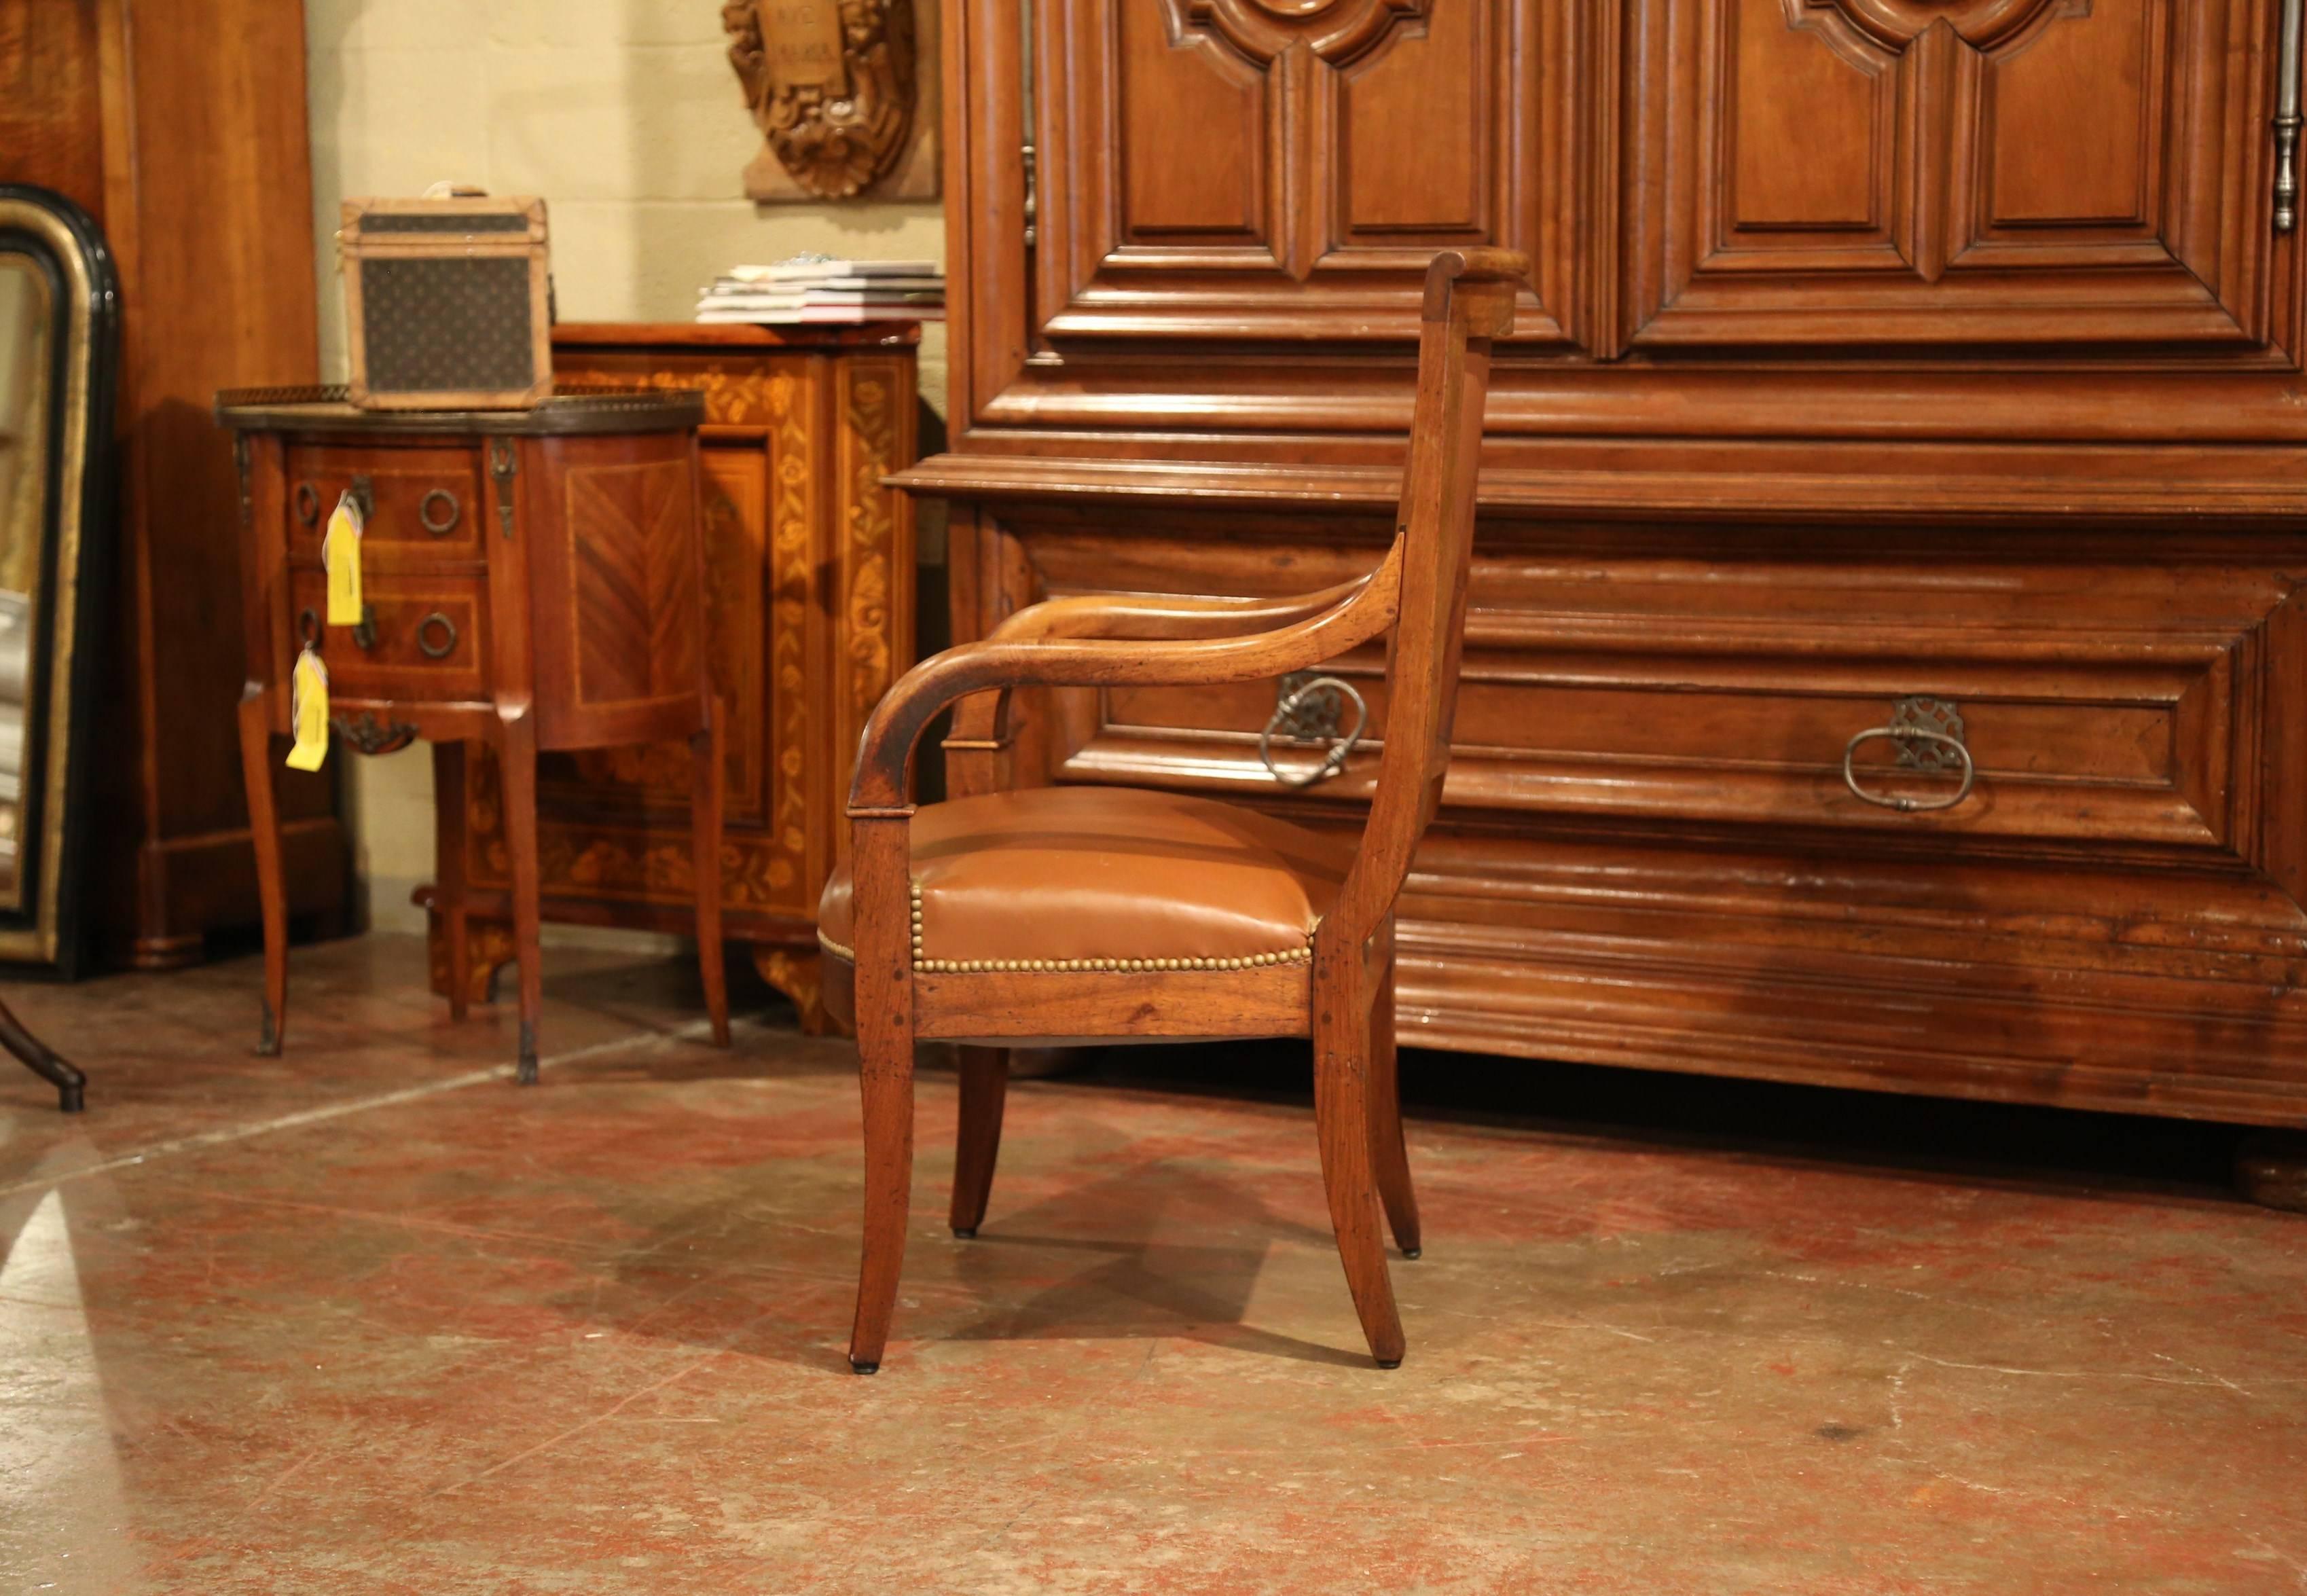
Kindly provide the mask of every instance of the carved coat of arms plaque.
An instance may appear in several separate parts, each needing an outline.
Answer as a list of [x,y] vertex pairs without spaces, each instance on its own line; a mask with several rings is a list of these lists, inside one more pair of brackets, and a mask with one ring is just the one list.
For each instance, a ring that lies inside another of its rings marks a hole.
[[850,199],[868,193],[891,199],[934,195],[935,155],[925,122],[935,122],[934,98],[925,106],[922,86],[933,69],[922,46],[934,44],[933,19],[925,30],[920,0],[731,0],[721,11],[730,41],[729,56],[768,148],[746,172],[747,192],[758,201]]

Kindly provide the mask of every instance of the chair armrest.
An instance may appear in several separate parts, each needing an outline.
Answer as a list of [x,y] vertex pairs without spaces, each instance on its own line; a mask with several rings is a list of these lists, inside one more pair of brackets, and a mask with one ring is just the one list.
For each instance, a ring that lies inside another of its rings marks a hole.
[[1205,597],[1131,595],[1097,595],[1049,600],[1014,613],[988,635],[986,641],[1005,642],[1049,638],[1171,640],[1227,637],[1277,629],[1319,614],[1355,597],[1374,578],[1367,573],[1316,593],[1274,598]]
[[[910,813],[909,767],[913,748],[927,723],[949,704],[969,696],[1016,686],[1200,685],[1257,680],[1311,666],[1381,635],[1393,624],[1399,601],[1401,542],[1369,578],[1299,601],[1167,601],[1179,607],[1148,611],[1146,599],[1121,605],[1097,600],[1047,618],[1057,625],[1091,624],[1101,609],[1111,622],[1119,608],[1150,624],[1200,625],[1221,619],[1263,621],[1292,615],[1286,624],[1245,634],[1078,637],[1029,630],[1024,637],[1007,636],[1007,627],[982,641],[950,648],[909,671],[877,705],[862,736],[849,803],[852,819]],[[1012,617],[1012,622],[1052,606],[1044,604]],[[1308,615],[1304,607],[1316,599],[1327,601]]]
[[[1014,613],[982,640],[991,644],[1059,638],[1156,640],[1224,638],[1269,631],[1312,618],[1355,598],[1370,583],[1375,573],[1368,573],[1316,593],[1276,598],[1194,597],[1162,596],[1087,596],[1049,600]],[[968,696],[958,705],[945,746],[950,749],[998,749],[1008,743],[1008,687],[1005,685],[991,691]]]

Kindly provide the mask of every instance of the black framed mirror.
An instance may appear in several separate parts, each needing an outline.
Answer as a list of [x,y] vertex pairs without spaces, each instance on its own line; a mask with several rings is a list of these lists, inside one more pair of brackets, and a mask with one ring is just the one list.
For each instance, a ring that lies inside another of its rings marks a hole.
[[92,819],[86,785],[100,688],[101,632],[114,537],[112,426],[120,332],[117,278],[99,228],[62,195],[28,185],[0,184],[0,962],[46,966],[66,977],[78,974],[85,942],[81,864]]

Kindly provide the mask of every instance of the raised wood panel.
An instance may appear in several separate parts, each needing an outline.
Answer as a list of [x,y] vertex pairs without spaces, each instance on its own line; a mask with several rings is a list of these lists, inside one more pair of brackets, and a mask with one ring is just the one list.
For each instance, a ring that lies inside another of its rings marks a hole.
[[[1980,219],[1989,230],[2099,225],[2125,228],[2150,226],[2161,183],[2162,132],[2166,123],[2168,6],[2155,0],[2093,0],[2046,9],[2039,23],[1965,64],[1979,79],[1977,126],[1985,176]],[[2080,101],[2086,101],[2095,124],[2089,139],[2077,139],[2069,128]],[[2087,16],[2091,26],[2066,25]]]
[[[2223,244],[2218,219],[2202,207],[2233,202],[2208,175],[2204,150],[2190,151],[2188,119],[2203,112],[2171,50],[2172,29],[2183,12],[2170,0],[2116,0],[2084,13],[2050,4],[2010,38],[1958,56],[1951,116],[1955,137],[1948,179],[1948,248],[1953,271],[2120,266],[2167,270],[2174,263],[2216,284]],[[2200,50],[2215,50],[2222,13],[2207,4],[2192,18]],[[2074,107],[2080,98],[2091,101],[2090,138],[2074,136]]]
[[1722,17],[1732,36],[1724,88],[1725,113],[1719,135],[1728,142],[1728,226],[1741,233],[1787,231],[1861,235],[1887,247],[1898,163],[1896,64],[1882,55],[1788,22],[1784,0],[1732,0]]
[[1634,348],[1771,344],[1856,351],[1891,345],[2010,351],[2157,344],[2258,362],[2276,332],[2262,296],[2268,169],[2263,127],[2271,73],[2236,71],[2235,49],[2272,37],[2273,0],[1968,0],[1929,6],[1897,0],[1632,0],[1634,40],[1661,68],[1638,75],[1628,187],[1626,337]]
[[1412,340],[1425,263],[1440,245],[1495,242],[1526,249],[1545,262],[1515,333],[1525,346],[1566,345],[1562,314],[1572,296],[1568,153],[1573,124],[1574,17],[1519,0],[1054,0],[1035,8],[1039,241],[1033,335],[1052,350],[1116,338],[1231,336]]
[[1425,17],[1423,39],[1383,49],[1346,65],[1335,83],[1341,158],[1335,248],[1437,246],[1488,240],[1496,227],[1491,214],[1498,142],[1493,137],[1497,12],[1479,4],[1435,6]]
[[1248,245],[1268,245],[1268,78],[1208,34],[1171,39],[1168,8],[1142,4],[1119,7],[1119,70],[1123,182],[1120,237],[1130,243],[1199,241]]

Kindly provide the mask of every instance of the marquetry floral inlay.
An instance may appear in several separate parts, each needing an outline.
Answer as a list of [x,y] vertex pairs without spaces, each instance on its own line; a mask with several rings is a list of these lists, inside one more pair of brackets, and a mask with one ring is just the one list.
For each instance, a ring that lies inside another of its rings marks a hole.
[[[768,641],[776,754],[768,843],[778,851],[776,886],[789,892],[808,872],[809,768],[812,703],[809,664],[809,630],[817,600],[818,555],[812,538],[818,486],[810,468],[815,441],[810,410],[802,386],[790,372],[779,372],[770,383],[771,446],[771,497],[769,511],[770,617]],[[807,881],[804,893],[814,894],[819,882]]]
[[847,412],[851,449],[847,519],[852,565],[845,644],[850,672],[850,703],[860,727],[893,680],[890,606],[897,552],[894,493],[881,480],[898,467],[896,397],[899,385],[892,373],[859,360],[851,366]]

